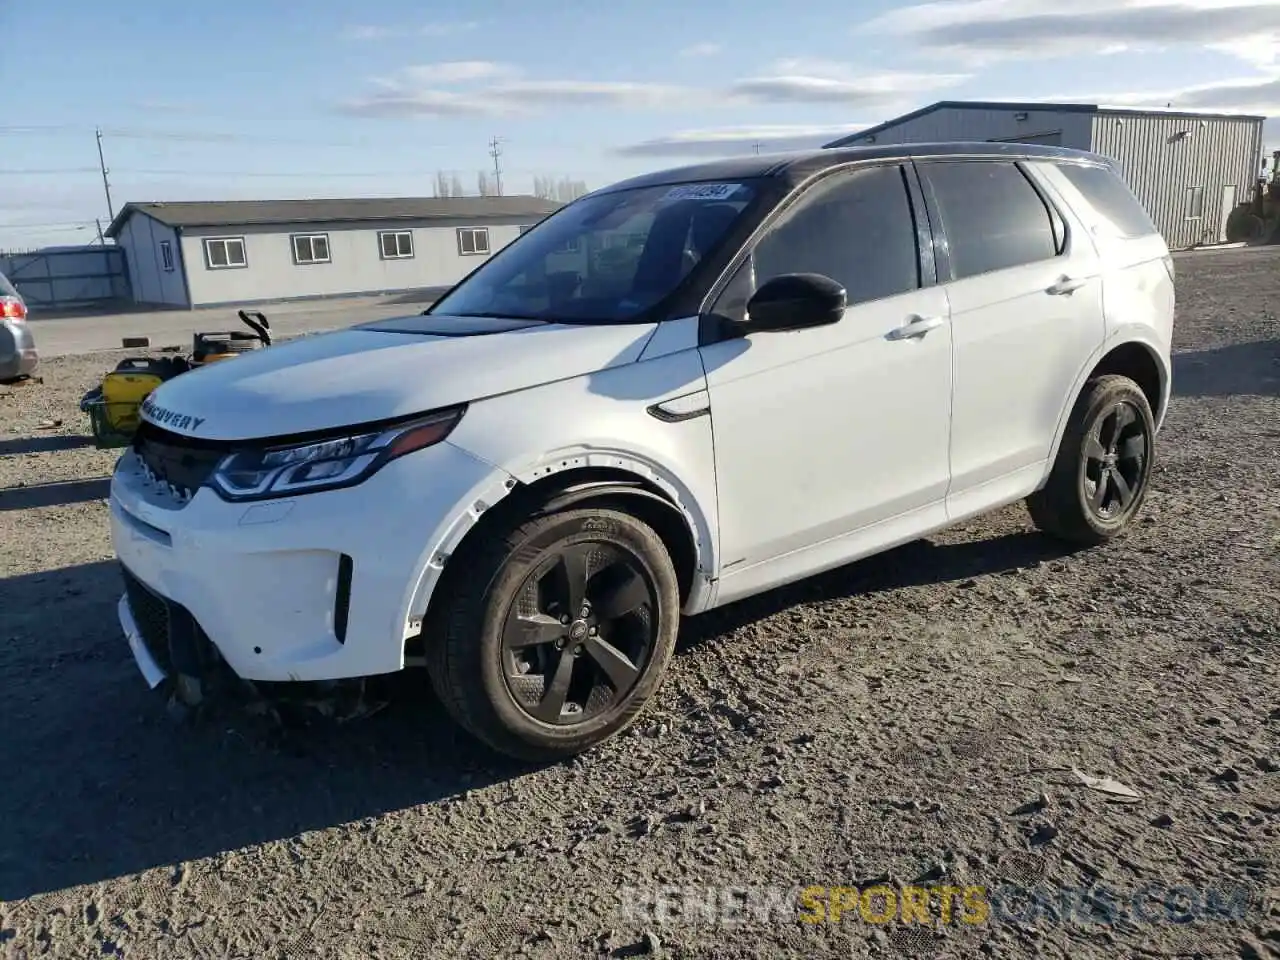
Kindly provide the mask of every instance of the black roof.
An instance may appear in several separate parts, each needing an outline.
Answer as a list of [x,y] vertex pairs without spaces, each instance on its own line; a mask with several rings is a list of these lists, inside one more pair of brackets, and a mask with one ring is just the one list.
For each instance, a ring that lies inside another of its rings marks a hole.
[[1105,114],[1110,116],[1143,117],[1174,117],[1204,119],[1221,119],[1262,122],[1266,117],[1251,115],[1166,109],[1111,107],[1095,104],[1066,102],[968,101],[942,100],[880,124],[852,133],[825,145],[829,148],[842,147],[863,141],[867,137],[943,109],[1033,112]]
[[543,218],[564,204],[531,196],[516,195],[442,198],[427,197],[166,202],[128,203],[114,218],[106,234],[114,238],[132,212],[142,212],[168,226],[229,226],[333,222],[446,220],[500,218]]
[[659,171],[627,179],[595,192],[604,193],[618,190],[685,182],[726,182],[767,177],[778,177],[796,184],[827,168],[857,161],[938,156],[982,156],[1087,160],[1108,165],[1112,162],[1099,154],[1061,147],[1022,143],[953,141],[949,142],[827,148],[795,152],[733,157]]

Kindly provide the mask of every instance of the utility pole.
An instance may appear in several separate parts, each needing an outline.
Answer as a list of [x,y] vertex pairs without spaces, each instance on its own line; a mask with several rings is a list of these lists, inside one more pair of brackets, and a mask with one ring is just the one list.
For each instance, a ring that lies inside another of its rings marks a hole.
[[760,154],[761,147],[761,143],[758,141],[753,143],[753,152],[756,156]]
[[114,221],[114,213],[108,176],[108,171],[105,164],[102,142],[102,132],[100,128],[96,128],[96,132],[97,148],[100,162],[100,166],[104,187],[109,216]]
[[500,162],[502,151],[500,146],[501,142],[500,138],[493,136],[489,142],[490,149],[489,153],[493,160],[496,193],[499,197],[503,195],[502,184],[502,174]]
[[99,245],[105,246],[105,240],[100,219],[96,217],[95,222],[97,229]]

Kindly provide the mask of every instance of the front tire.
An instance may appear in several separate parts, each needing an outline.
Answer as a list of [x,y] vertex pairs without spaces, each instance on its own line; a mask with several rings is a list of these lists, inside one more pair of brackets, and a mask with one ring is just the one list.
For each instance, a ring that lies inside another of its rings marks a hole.
[[617,509],[574,509],[534,519],[505,534],[493,535],[453,562],[467,565],[448,582],[449,595],[431,622],[435,635],[427,637],[427,663],[433,687],[451,716],[466,730],[498,751],[523,760],[548,761],[572,756],[616,735],[631,724],[661,683],[675,643],[679,620],[680,596],[675,570],[663,542],[647,524]]
[[1047,483],[1026,500],[1033,521],[1040,530],[1075,544],[1098,545],[1122,534],[1137,515],[1146,496],[1154,455],[1155,422],[1148,400],[1135,381],[1121,375],[1105,375],[1089,380],[1075,405]]

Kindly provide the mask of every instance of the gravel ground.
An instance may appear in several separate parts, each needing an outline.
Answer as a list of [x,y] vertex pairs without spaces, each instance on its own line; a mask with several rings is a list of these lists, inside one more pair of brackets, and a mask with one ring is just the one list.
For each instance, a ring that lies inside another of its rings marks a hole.
[[[48,360],[43,382],[0,396],[0,819],[0,951],[16,957],[338,957],[585,956],[1264,957],[1280,955],[1280,707],[1276,655],[1280,632],[1280,255],[1244,250],[1180,258],[1175,396],[1143,521],[1119,544],[1070,553],[1032,532],[1021,505],[879,557],[688,622],[666,687],[634,731],[571,763],[537,769],[497,760],[452,732],[418,674],[392,681],[390,707],[358,723],[317,722],[281,730],[249,715],[187,729],[172,724],[136,672],[114,622],[120,584],[111,563],[103,496],[114,455],[87,447],[75,403],[114,354]],[[795,910],[770,912],[769,890],[873,884],[984,887],[949,923],[875,922],[883,901],[841,892],[842,919],[807,924]],[[1116,780],[1141,795],[1135,802],[1085,785],[1075,771]],[[1017,891],[1046,893],[1036,910]]]

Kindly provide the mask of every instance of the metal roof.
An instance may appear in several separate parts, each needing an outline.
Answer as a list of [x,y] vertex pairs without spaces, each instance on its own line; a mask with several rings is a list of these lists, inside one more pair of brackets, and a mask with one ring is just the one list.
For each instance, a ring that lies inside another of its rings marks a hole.
[[963,101],[945,100],[934,103],[885,122],[845,136],[824,145],[828,148],[848,146],[893,127],[943,109],[998,110],[1014,111],[1104,114],[1118,116],[1167,116],[1201,119],[1222,119],[1261,122],[1267,119],[1262,116],[1155,108],[1147,109],[1109,106],[1086,103],[995,101]]
[[133,212],[141,212],[170,227],[201,226],[229,226],[336,222],[481,219],[494,218],[544,217],[563,206],[560,202],[529,196],[506,196],[435,198],[381,198],[160,202],[128,203],[114,218],[106,234],[114,238]]
[[1086,160],[1109,165],[1111,161],[1097,154],[1064,147],[1021,143],[948,141],[932,143],[894,144],[819,149],[784,153],[738,156],[654,172],[619,182],[596,192],[605,193],[617,190],[691,182],[726,182],[767,177],[781,178],[791,183],[798,183],[827,168],[855,161],[934,156],[995,156]]

